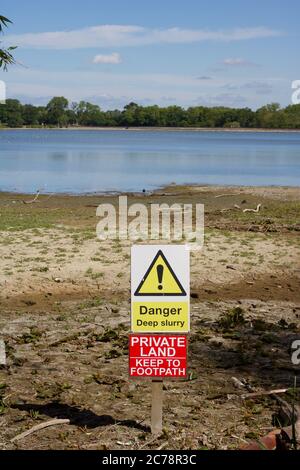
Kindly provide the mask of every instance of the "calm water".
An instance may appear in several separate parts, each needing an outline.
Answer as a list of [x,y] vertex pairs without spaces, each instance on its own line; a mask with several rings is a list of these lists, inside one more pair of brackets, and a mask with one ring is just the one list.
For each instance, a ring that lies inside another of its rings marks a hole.
[[99,191],[139,191],[145,188],[150,190],[169,183],[184,183],[246,185],[283,185],[300,186],[300,133],[248,133],[159,131],[94,131],[17,130],[13,131],[0,131],[0,191],[34,192],[39,188],[46,192],[62,192],[79,193]]

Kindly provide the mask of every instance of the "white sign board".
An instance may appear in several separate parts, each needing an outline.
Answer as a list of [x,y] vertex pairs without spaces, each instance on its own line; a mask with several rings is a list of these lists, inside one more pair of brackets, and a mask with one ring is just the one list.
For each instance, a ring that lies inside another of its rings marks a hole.
[[131,330],[135,333],[188,333],[190,328],[189,302],[190,298],[190,280],[189,249],[183,245],[133,245],[131,251]]

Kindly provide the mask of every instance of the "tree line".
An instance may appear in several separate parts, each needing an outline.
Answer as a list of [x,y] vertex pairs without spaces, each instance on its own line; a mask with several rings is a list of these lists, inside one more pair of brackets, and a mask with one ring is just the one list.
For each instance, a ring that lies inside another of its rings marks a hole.
[[6,104],[0,105],[0,127],[7,127],[74,127],[81,126],[94,127],[98,126],[109,127],[177,127],[240,128],[300,129],[300,105],[292,105],[282,108],[276,103],[268,104],[254,111],[249,108],[211,107],[196,106],[185,109],[175,105],[166,107],[152,106],[141,106],[132,102],[125,106],[123,110],[112,110],[104,111],[97,105],[84,101],[69,103],[65,97],[53,97],[46,106],[36,106],[29,104],[22,104],[18,99],[7,99]]

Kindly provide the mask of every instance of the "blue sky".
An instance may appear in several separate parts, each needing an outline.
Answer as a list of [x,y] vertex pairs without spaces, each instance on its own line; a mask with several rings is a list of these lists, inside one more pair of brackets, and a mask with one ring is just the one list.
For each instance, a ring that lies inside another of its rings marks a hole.
[[9,68],[8,73],[0,72],[0,79],[6,81],[8,98],[17,97],[23,102],[44,104],[53,96],[65,96],[71,101],[88,100],[98,104],[104,109],[120,108],[132,100],[145,105],[157,104],[165,106],[175,104],[186,107],[200,105],[248,106],[254,108],[275,101],[283,105],[291,104],[291,82],[300,78],[299,61],[299,28],[300,0],[238,0],[217,1],[189,0],[164,0],[140,1],[133,0],[87,1],[54,0],[50,2],[1,0],[0,13],[10,18],[13,22],[2,38],[5,45],[17,45],[16,56],[19,65]]

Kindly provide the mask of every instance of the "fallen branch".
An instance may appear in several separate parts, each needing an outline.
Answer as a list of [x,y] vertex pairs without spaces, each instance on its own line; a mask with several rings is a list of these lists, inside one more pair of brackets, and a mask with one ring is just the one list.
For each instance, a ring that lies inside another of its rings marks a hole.
[[259,397],[260,396],[267,396],[285,393],[290,389],[286,388],[284,389],[278,389],[269,391],[265,391],[253,392],[242,395],[242,399]]
[[241,210],[243,211],[243,213],[249,212],[258,213],[260,211],[261,205],[262,204],[258,204],[256,208],[256,209],[247,208],[242,210],[241,208],[238,204],[234,204],[233,207],[225,208],[221,209],[220,211],[221,213],[226,212],[232,210]]
[[26,204],[31,204],[37,202],[37,200],[40,194],[40,192],[38,189],[36,196],[35,195],[34,199],[27,201],[23,200],[23,203]]
[[250,212],[258,213],[260,211],[261,205],[262,204],[258,204],[256,208],[257,209],[245,209],[244,208],[243,213]]
[[46,201],[48,200],[55,195],[55,193],[51,193],[46,199],[43,200]]
[[283,427],[281,431],[281,437],[283,441],[290,444],[294,441],[294,445],[300,446],[300,406],[295,405],[291,405],[276,394],[275,393],[274,397],[281,406],[279,414],[281,420],[283,420],[288,426]]
[[162,443],[156,450],[161,450],[165,448],[168,444],[168,441],[166,441]]
[[12,438],[10,442],[14,442],[22,439],[33,433],[34,433],[40,430],[51,426],[65,424],[69,424],[71,420],[67,419],[54,419],[37,425],[32,427],[32,428]]
[[226,269],[236,270],[237,268],[231,265],[226,265]]
[[260,392],[248,394],[243,396],[250,396],[269,395],[277,401],[280,405],[280,409],[278,415],[282,426],[281,429],[276,429],[272,431],[267,435],[257,441],[252,441],[247,445],[242,447],[242,450],[259,450],[263,449],[270,450],[290,450],[293,445],[296,450],[300,445],[300,406],[291,405],[277,394],[286,392],[290,389],[286,388],[287,389],[272,390],[268,392]]
[[242,389],[246,389],[247,391],[252,392],[248,394],[252,395],[250,394],[253,392],[253,387],[251,387],[251,385],[247,383],[244,379],[240,380],[235,377],[231,377],[231,380],[233,384],[236,388]]
[[233,196],[238,195],[243,193],[237,192],[239,193],[231,193],[216,195],[215,198],[227,197],[228,196]]
[[239,207],[236,203],[233,207],[221,209],[221,212],[224,212],[237,209],[239,210],[241,209],[240,206]]

